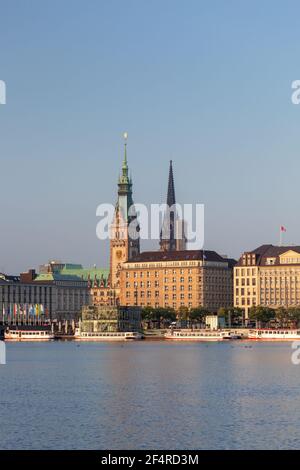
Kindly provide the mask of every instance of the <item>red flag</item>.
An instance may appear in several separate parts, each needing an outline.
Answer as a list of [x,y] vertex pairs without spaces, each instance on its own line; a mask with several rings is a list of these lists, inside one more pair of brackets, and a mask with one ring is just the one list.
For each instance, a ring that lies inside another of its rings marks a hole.
[[283,226],[281,226],[280,229],[281,232],[286,232],[287,231],[285,227]]

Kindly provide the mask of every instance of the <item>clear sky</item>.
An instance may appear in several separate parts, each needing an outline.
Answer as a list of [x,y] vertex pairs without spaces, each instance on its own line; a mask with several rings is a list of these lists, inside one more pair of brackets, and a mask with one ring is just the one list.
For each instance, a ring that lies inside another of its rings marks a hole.
[[278,243],[280,224],[286,226],[285,242],[300,244],[299,192],[300,172],[299,146],[300,106],[291,104],[291,82],[300,78],[300,5],[298,1],[182,0],[0,0],[0,78],[7,84],[7,105],[0,105],[0,155],[1,163],[0,272],[17,273],[53,258],[90,265],[95,264],[104,266],[108,264],[108,246],[96,238],[96,206],[102,202],[115,202],[117,179],[123,155],[122,132],[128,130],[128,157],[133,177],[135,202],[158,203],[165,201],[169,158],[173,158],[177,200],[183,203],[205,203],[205,247],[237,258],[243,250],[252,249],[263,243]]

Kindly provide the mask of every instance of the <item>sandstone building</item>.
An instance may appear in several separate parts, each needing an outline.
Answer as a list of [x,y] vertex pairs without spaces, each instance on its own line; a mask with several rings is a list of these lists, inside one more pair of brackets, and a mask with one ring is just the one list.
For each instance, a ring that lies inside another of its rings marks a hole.
[[234,269],[234,306],[244,309],[246,318],[248,318],[250,307],[260,305],[272,308],[285,307],[285,308],[300,306],[300,246],[283,246],[263,245],[254,250],[243,253]]

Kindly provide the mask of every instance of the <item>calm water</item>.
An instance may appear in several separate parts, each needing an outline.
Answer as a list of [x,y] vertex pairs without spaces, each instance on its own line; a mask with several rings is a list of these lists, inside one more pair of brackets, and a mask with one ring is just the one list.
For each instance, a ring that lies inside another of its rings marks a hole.
[[0,401],[1,405],[0,432],[0,446],[4,449],[156,449],[161,449],[300,448],[300,366],[291,365],[291,344],[264,344],[237,342],[233,344],[183,344],[144,342],[121,344],[86,344],[53,342],[44,344],[7,344],[7,366],[0,366]]

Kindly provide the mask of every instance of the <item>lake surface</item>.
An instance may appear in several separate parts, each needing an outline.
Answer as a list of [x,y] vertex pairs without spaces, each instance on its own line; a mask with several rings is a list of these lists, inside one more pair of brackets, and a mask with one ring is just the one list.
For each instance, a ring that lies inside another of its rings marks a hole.
[[206,344],[202,343],[140,342],[121,344],[60,342],[7,344],[7,366],[0,366],[0,449],[245,449],[295,449],[300,447],[300,367],[291,364],[291,343],[267,343],[243,342]]

